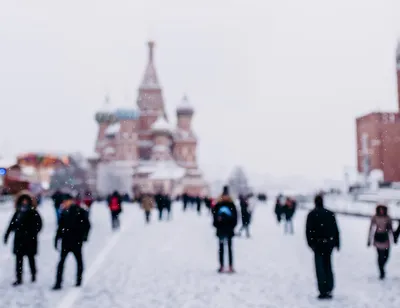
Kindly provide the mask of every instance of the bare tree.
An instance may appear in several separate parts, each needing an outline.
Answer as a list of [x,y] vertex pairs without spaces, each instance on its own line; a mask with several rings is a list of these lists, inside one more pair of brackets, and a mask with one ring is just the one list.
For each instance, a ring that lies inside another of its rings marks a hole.
[[247,177],[243,169],[244,168],[237,166],[233,171],[230,177],[229,178],[228,183],[231,193],[237,196],[240,194],[247,195],[251,192],[251,190],[249,186]]

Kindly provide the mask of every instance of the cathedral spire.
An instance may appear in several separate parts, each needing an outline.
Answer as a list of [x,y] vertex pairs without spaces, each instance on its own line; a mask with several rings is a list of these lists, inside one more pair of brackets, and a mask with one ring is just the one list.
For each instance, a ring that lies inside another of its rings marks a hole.
[[145,71],[143,80],[140,86],[140,89],[160,89],[160,87],[154,65],[154,48],[155,44],[153,41],[149,41],[148,44],[148,63]]

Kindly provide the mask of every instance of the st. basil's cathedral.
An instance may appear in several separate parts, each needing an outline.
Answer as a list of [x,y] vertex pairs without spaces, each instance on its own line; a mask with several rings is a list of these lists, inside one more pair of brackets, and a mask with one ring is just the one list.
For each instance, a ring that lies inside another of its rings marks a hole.
[[137,108],[115,108],[107,96],[103,108],[97,112],[95,117],[99,127],[95,148],[96,157],[91,159],[91,163],[95,164],[96,174],[97,191],[101,193],[109,193],[114,190],[118,190],[122,193],[139,194],[144,192],[153,193],[161,192],[176,195],[186,193],[190,195],[203,195],[208,193],[208,187],[198,166],[197,157],[197,151],[198,139],[192,129],[192,121],[194,114],[194,109],[185,94],[176,110],[177,124],[174,128],[168,120],[161,87],[157,75],[154,62],[154,42],[150,41],[148,45],[148,60],[143,79],[138,89]]

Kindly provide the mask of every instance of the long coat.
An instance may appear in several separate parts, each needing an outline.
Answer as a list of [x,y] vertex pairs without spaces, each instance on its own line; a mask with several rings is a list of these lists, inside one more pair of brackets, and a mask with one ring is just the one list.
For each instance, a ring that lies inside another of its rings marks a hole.
[[[6,231],[4,238],[6,243],[11,232],[14,232],[14,238],[13,253],[16,255],[36,255],[38,250],[38,234],[42,228],[42,220],[39,214],[35,208],[36,203],[33,196],[26,192],[22,192],[24,193],[18,195],[16,199],[16,210]],[[26,196],[31,199],[30,207],[26,210],[22,210],[19,206],[19,201],[22,196]]]
[[146,195],[142,197],[141,203],[141,207],[147,212],[151,211],[154,207],[154,205],[155,201],[153,197],[149,195]]

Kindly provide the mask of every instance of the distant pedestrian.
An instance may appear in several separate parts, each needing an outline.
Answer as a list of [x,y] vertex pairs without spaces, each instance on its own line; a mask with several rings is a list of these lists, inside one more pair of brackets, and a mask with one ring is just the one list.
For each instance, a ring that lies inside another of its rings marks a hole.
[[64,195],[60,190],[56,190],[52,196],[53,203],[56,215],[57,222],[57,224],[60,218],[60,207],[63,201]]
[[282,221],[281,220],[283,212],[283,204],[281,203],[282,195],[278,195],[276,199],[275,207],[274,212],[275,213],[278,224]]
[[238,235],[241,236],[242,231],[245,230],[247,238],[251,237],[250,236],[250,232],[249,227],[251,220],[251,212],[250,208],[249,199],[243,195],[239,196],[240,207],[241,211],[242,225],[238,232]]
[[141,199],[141,206],[144,211],[145,215],[145,220],[147,224],[150,223],[151,213],[151,212],[154,207],[155,200],[154,199],[151,195],[152,194],[144,194]]
[[108,206],[110,210],[111,216],[111,220],[112,230],[115,230],[120,228],[120,222],[119,217],[122,212],[122,198],[118,191],[114,191],[108,198],[107,200]]
[[58,244],[61,239],[60,259],[57,270],[56,282],[52,290],[58,290],[62,288],[62,281],[65,261],[69,253],[73,253],[75,257],[77,264],[76,286],[81,286],[84,267],[83,261],[82,250],[83,243],[87,241],[90,228],[90,224],[86,212],[76,204],[74,198],[70,195],[66,193],[65,199],[62,205],[62,211],[58,228],[56,233],[54,245],[56,250],[58,250]]
[[382,280],[386,277],[385,266],[389,258],[391,242],[390,241],[390,237],[393,237],[393,233],[392,220],[388,213],[388,208],[384,205],[378,205],[376,208],[376,214],[371,218],[371,222],[369,230],[368,239],[368,248],[371,244],[371,239],[373,239],[373,244],[376,248],[378,257],[377,261],[380,274],[379,278]]
[[332,270],[331,256],[334,248],[340,249],[339,230],[336,221],[334,213],[324,208],[323,198],[320,194],[315,197],[315,208],[308,213],[306,224],[306,235],[308,246],[314,251],[316,273],[318,284],[319,293],[318,299],[331,299],[334,286],[334,276]]
[[42,228],[42,220],[36,209],[37,204],[36,199],[30,192],[23,190],[16,196],[15,205],[16,210],[6,231],[4,238],[4,243],[7,244],[10,233],[14,232],[14,245],[13,250],[16,260],[16,280],[13,284],[14,287],[22,284],[23,264],[24,255],[28,257],[31,274],[31,281],[35,282],[37,272],[35,258],[38,248],[38,235]]
[[202,199],[200,196],[196,196],[198,197],[195,197],[196,205],[197,212],[200,216],[201,214],[201,209],[203,200]]
[[89,216],[92,205],[94,203],[94,199],[91,192],[88,189],[86,192],[85,190],[84,196],[82,202],[84,204],[87,211],[88,215]]
[[225,241],[227,244],[228,248],[229,268],[228,273],[234,273],[233,260],[232,239],[234,235],[234,230],[237,224],[237,220],[238,216],[236,207],[232,199],[229,195],[229,191],[228,186],[224,186],[222,195],[213,209],[213,224],[217,231],[216,234],[219,240],[219,258],[220,266],[218,270],[219,274],[220,273],[224,272],[224,251]]
[[292,220],[296,210],[296,204],[295,200],[290,197],[287,197],[285,204],[283,208],[283,212],[285,219],[284,225],[284,229],[285,233],[289,233],[292,234],[294,233],[293,220]]

